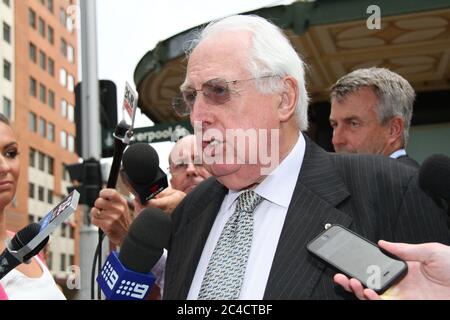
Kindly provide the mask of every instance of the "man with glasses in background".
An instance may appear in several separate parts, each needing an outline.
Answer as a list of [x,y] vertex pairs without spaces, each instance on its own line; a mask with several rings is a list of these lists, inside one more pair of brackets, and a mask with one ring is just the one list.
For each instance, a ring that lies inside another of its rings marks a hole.
[[[194,135],[188,135],[178,140],[171,151],[169,158],[169,170],[171,174],[170,182],[171,186],[167,188],[145,204],[141,204],[136,198],[133,202],[135,213],[139,213],[144,207],[154,207],[159,208],[169,215],[191,190],[204,180],[210,176],[210,175],[198,160]],[[95,205],[91,210],[92,223],[103,230],[110,240],[119,247],[127,233],[132,220],[132,216],[129,211],[127,200],[118,192],[114,189],[103,189],[100,193]],[[97,215],[97,210],[101,210],[101,216]]]

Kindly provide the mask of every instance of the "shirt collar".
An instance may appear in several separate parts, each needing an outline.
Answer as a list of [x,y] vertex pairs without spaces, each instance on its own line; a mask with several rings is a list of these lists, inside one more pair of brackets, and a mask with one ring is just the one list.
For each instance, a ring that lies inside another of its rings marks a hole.
[[[288,209],[297,180],[304,157],[306,146],[306,142],[301,132],[297,141],[297,142],[289,153],[273,171],[273,172],[264,179],[254,190],[260,196],[267,200]],[[225,200],[224,206],[228,211],[234,202],[244,190],[235,191],[230,189]]]
[[406,150],[404,149],[400,149],[392,153],[389,157],[392,158],[396,159],[402,156],[406,156]]

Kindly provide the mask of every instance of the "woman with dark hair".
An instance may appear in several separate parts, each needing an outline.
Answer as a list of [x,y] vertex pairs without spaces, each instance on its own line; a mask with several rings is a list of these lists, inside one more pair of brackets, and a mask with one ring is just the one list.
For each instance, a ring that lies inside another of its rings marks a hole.
[[[18,266],[1,279],[0,283],[6,293],[8,299],[15,300],[47,299],[52,300],[61,300],[66,298],[57,287],[55,282],[44,262],[38,257],[34,257],[29,264],[22,264]],[[0,113],[0,253],[5,249],[5,241],[13,237],[14,234],[6,230],[5,211],[5,207],[11,203],[15,195],[20,172],[19,147],[16,137],[12,129],[9,121],[4,115]]]

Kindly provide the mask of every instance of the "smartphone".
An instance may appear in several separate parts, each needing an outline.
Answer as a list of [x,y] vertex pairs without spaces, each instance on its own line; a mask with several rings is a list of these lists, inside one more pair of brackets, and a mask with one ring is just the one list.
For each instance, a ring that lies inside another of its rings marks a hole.
[[383,252],[378,246],[350,230],[340,225],[333,225],[307,244],[307,250],[314,255],[348,277],[358,279],[365,287],[370,288],[380,295],[392,285],[403,277],[407,272],[407,264],[403,261],[393,256]]

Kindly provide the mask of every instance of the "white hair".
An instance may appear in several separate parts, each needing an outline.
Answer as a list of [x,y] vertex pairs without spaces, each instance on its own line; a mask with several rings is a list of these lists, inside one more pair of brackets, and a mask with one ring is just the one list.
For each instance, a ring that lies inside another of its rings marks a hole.
[[279,79],[279,77],[291,76],[296,80],[299,91],[299,97],[296,108],[296,114],[297,120],[300,130],[304,131],[308,129],[308,104],[309,100],[305,84],[305,65],[303,61],[299,56],[282,30],[278,27],[264,18],[254,15],[233,15],[210,23],[197,35],[196,39],[192,40],[186,52],[188,56],[200,42],[217,34],[222,32],[233,31],[249,31],[252,35],[252,46],[247,67],[254,78],[257,78],[268,75],[273,75],[278,77],[261,79],[256,82],[258,90],[264,93],[279,92],[283,89]]

